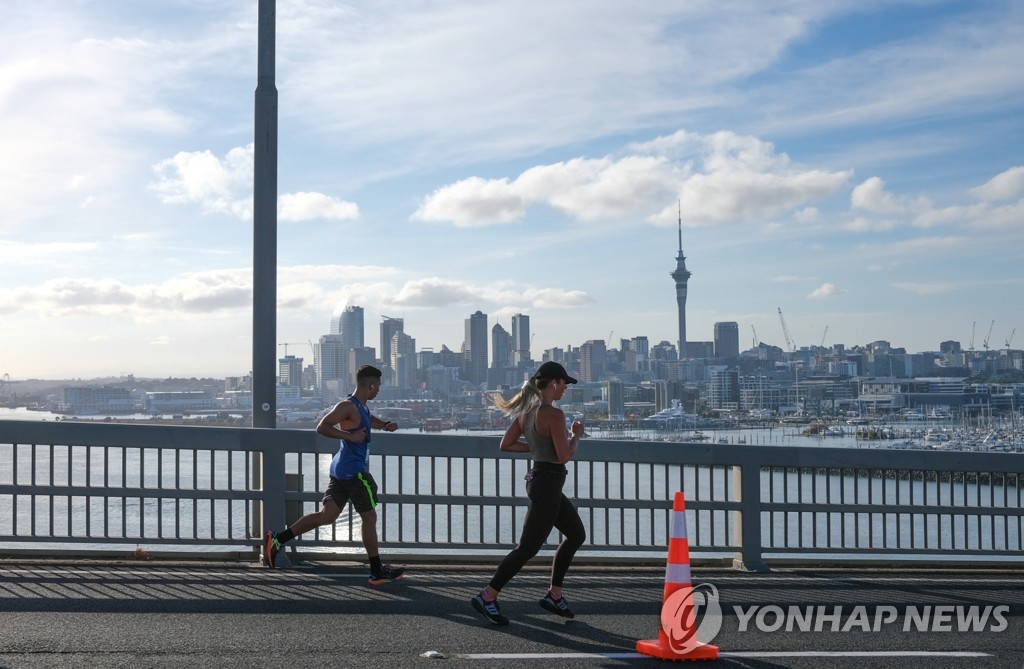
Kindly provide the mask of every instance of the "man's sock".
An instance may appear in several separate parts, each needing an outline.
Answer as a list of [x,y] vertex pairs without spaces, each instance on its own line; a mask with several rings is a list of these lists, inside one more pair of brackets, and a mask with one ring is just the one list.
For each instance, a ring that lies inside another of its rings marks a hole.
[[377,575],[381,574],[382,570],[382,564],[379,556],[369,556],[370,567],[371,573]]
[[286,529],[276,534],[276,536],[280,544],[284,544],[296,537],[290,528],[286,528]]

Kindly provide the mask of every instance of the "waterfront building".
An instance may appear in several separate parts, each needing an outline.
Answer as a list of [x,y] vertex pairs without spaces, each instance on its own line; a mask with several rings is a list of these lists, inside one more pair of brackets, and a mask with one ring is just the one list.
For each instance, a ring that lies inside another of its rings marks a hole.
[[707,403],[710,408],[725,410],[737,410],[740,406],[740,394],[739,373],[738,369],[718,368],[711,372],[707,392]]
[[146,393],[146,411],[153,414],[182,413],[216,410],[221,407],[216,399],[206,391],[192,390],[182,391],[159,391]]
[[137,410],[137,403],[128,388],[101,386],[99,387],[69,387],[64,389],[61,409],[62,413],[73,415],[119,414],[132,413]]

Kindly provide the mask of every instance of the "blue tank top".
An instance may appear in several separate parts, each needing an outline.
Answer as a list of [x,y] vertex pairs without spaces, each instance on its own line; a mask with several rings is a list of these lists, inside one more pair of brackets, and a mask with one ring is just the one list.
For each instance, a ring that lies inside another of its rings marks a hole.
[[371,437],[371,417],[369,412],[353,394],[346,399],[356,406],[360,414],[360,427],[364,429],[365,439],[362,443],[354,443],[342,439],[337,453],[333,458],[330,469],[330,475],[336,479],[347,480],[369,470],[369,449]]

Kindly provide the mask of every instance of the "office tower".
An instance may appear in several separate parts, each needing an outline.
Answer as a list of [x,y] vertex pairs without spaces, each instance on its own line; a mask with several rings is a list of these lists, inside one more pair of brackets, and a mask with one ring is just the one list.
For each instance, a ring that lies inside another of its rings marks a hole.
[[404,319],[400,318],[394,318],[387,316],[382,316],[382,321],[380,325],[380,358],[383,369],[383,380],[387,383],[392,383],[391,354],[391,343],[395,333],[404,331]]
[[478,310],[465,320],[464,365],[465,372],[463,376],[464,380],[474,384],[480,384],[486,382],[487,378],[488,356],[488,340],[487,315]]
[[292,355],[287,355],[279,359],[279,384],[283,386],[294,386],[301,387],[302,383],[302,370],[303,358],[298,358]]
[[589,340],[580,347],[579,378],[581,382],[588,383],[598,382],[605,371],[607,354],[607,349],[604,340]]
[[376,362],[376,352],[374,347],[363,347],[349,348],[348,355],[348,379],[350,388],[356,388],[356,374],[359,368],[365,365],[374,365]]
[[400,330],[394,334],[390,345],[391,354],[392,384],[400,388],[409,388],[416,362],[415,339]]
[[739,328],[737,322],[718,322],[714,324],[714,358],[735,358],[739,356]]
[[514,337],[507,332],[500,324],[496,323],[491,330],[491,367],[498,369],[510,367],[512,366],[513,345]]
[[323,399],[334,396],[339,387],[348,385],[347,377],[348,350],[343,344],[343,336],[339,334],[328,334],[320,337],[314,348],[314,363],[317,393]]
[[648,371],[649,367],[648,363],[649,357],[649,343],[646,336],[639,336],[628,340],[622,339],[625,368],[627,372],[639,372]]
[[517,314],[512,317],[511,346],[512,344],[512,364],[517,365],[522,362],[531,360],[530,343],[531,345],[530,322],[529,315]]
[[608,420],[624,420],[625,416],[625,391],[624,384],[620,381],[616,379],[611,379],[605,382],[608,407]]
[[356,306],[346,306],[344,310],[339,317],[339,328],[338,333],[342,335],[343,345],[349,348],[363,347],[365,345],[364,336],[364,311],[362,307]]
[[688,356],[687,349],[686,318],[685,307],[687,295],[687,283],[691,273],[686,269],[685,258],[682,248],[681,219],[681,204],[680,206],[678,232],[679,245],[676,258],[677,264],[676,268],[671,274],[676,286],[676,295],[678,314],[678,327],[679,337],[677,350],[680,358]]

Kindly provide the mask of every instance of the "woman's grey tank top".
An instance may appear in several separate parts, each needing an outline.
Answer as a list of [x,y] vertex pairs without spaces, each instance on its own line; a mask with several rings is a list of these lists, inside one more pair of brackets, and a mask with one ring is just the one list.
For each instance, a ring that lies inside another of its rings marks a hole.
[[552,438],[538,434],[535,428],[536,413],[524,417],[524,435],[529,446],[532,460],[536,462],[558,463],[559,459]]

